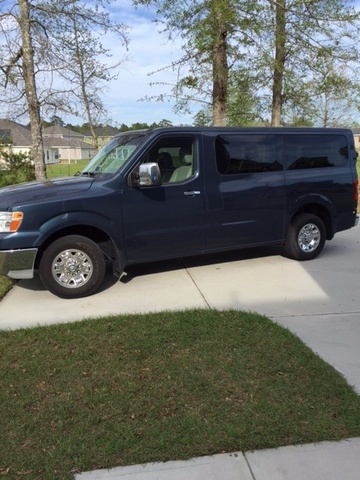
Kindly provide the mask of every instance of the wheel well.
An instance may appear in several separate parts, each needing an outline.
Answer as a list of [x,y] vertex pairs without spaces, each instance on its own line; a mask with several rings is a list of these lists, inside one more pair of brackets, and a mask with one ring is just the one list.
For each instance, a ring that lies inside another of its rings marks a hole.
[[106,233],[101,230],[94,227],[81,225],[67,227],[66,228],[59,230],[48,238],[42,245],[39,249],[35,264],[35,268],[38,268],[41,257],[43,253],[49,245],[59,238],[69,235],[80,235],[88,238],[92,240],[99,245],[105,256],[112,261],[113,265],[118,261],[118,253],[115,245],[110,237]]
[[333,224],[330,212],[324,207],[320,205],[316,204],[311,204],[303,206],[301,209],[299,209],[294,216],[293,214],[292,220],[300,214],[304,213],[308,213],[313,214],[319,217],[323,221],[326,231],[326,239],[331,240],[334,235],[334,231]]

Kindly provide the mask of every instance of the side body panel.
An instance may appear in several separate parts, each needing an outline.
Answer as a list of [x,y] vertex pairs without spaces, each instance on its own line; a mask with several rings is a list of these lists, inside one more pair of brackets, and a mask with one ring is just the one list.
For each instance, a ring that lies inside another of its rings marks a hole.
[[285,183],[287,195],[285,225],[286,231],[295,213],[302,211],[311,211],[322,217],[327,227],[327,237],[331,239],[336,232],[354,227],[356,212],[355,192],[357,175],[356,168],[356,160],[357,156],[354,146],[353,134],[349,131],[341,130],[329,130],[325,129],[315,133],[304,136],[297,132],[283,134],[283,162],[285,169]]
[[[207,249],[212,250],[217,250],[264,244],[282,242],[284,235],[284,222],[285,200],[284,175],[282,170],[270,171],[263,171],[243,173],[227,173],[227,171],[221,171],[218,165],[219,159],[214,157],[220,153],[216,151],[216,136],[205,136],[205,142],[206,146],[204,159],[205,169],[205,182],[207,187],[206,229],[207,233]],[[231,153],[235,156],[239,147],[235,144]],[[232,142],[231,135],[227,135],[227,142]],[[235,138],[241,142],[241,134]]]

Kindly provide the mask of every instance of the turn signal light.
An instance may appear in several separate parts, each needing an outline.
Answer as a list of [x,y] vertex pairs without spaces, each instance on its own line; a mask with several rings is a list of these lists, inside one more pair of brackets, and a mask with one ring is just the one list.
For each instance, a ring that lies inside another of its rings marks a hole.
[[17,211],[13,212],[0,212],[0,233],[11,233],[16,232],[19,228],[22,222],[23,218],[23,212]]

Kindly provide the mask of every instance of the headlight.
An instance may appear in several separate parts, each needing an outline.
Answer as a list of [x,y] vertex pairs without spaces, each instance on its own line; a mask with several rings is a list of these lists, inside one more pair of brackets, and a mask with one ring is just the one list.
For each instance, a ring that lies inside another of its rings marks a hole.
[[11,232],[16,232],[19,228],[21,224],[23,217],[23,213],[18,211],[14,212],[0,212],[0,233]]

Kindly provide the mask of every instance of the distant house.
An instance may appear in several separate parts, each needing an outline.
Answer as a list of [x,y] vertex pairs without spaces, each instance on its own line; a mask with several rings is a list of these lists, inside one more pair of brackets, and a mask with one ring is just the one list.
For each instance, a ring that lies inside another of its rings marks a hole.
[[[84,136],[73,131],[59,126],[53,126],[43,129],[43,136],[45,163],[49,164],[62,162],[69,163],[75,162],[82,159],[90,159],[95,155],[96,151],[90,144],[84,141]],[[7,145],[8,149],[15,153],[30,153],[32,143],[31,140],[31,134],[29,128],[15,122],[5,119],[0,119],[0,143]]]
[[96,151],[94,147],[84,140],[84,136],[69,129],[56,125],[45,128],[43,131],[43,136],[45,155],[45,160],[47,163],[62,162],[69,163],[84,159],[90,159],[95,155]]
[[[0,144],[5,145],[7,149],[12,151],[15,153],[29,153],[31,146],[31,135],[29,129],[15,122],[8,120],[4,119],[0,119]],[[1,157],[0,160],[1,163]]]
[[[108,126],[100,127],[95,127],[95,131],[98,139],[98,143],[99,147],[100,147],[107,143],[111,138],[120,133],[120,131],[118,128],[110,126],[106,125]],[[93,145],[93,138],[91,134],[90,130],[84,132],[84,140],[89,143]]]

